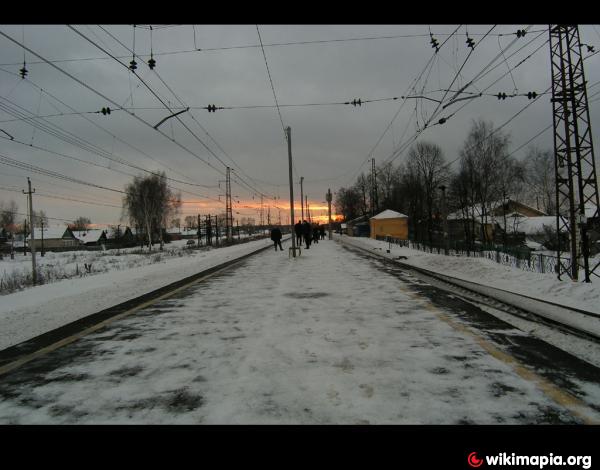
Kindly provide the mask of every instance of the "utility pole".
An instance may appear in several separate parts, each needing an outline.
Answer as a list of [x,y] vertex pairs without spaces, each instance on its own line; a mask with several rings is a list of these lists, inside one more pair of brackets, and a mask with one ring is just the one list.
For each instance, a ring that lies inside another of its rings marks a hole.
[[197,219],[197,228],[198,242],[198,246],[200,246],[201,242],[201,221],[200,214],[198,214]]
[[23,193],[28,195],[28,201],[30,221],[30,229],[31,233],[30,238],[30,247],[32,258],[32,272],[33,284],[36,285],[37,283],[36,254],[35,249],[34,222],[33,219],[34,217],[32,205],[32,194],[35,193],[35,188],[33,191],[31,188],[31,182],[28,176],[28,190],[27,192],[23,190]]
[[[554,135],[556,190],[556,205],[557,209],[556,222],[558,242],[557,255],[557,278],[566,273],[574,282],[578,280],[579,266],[583,264],[585,275],[585,282],[591,282],[590,275],[600,276],[600,261],[591,260],[588,236],[589,224],[585,213],[586,205],[595,209],[590,222],[598,220],[600,204],[598,190],[586,85],[578,25],[549,25],[551,61],[552,95]],[[561,233],[569,233],[570,259],[561,260]]]
[[291,248],[293,257],[296,258],[296,251],[300,247],[296,248],[296,239],[294,233],[294,206],[293,183],[293,170],[291,144],[291,127],[287,126],[286,131],[288,146],[288,153],[289,175],[290,197],[290,229],[292,246]]
[[303,181],[304,177],[301,177],[300,179],[301,193],[301,219],[303,222],[304,218],[304,204],[303,185]]
[[233,235],[233,219],[232,212],[231,189],[231,180],[230,176],[231,168],[227,166],[226,181],[226,225],[227,241],[232,243]]
[[205,224],[206,226],[206,235],[207,245],[212,245],[212,233],[211,218],[210,214],[207,215]]
[[260,215],[260,219],[261,231],[264,232],[264,219],[263,198],[263,194],[261,194],[261,202]]
[[332,194],[329,188],[328,191],[326,195],[326,200],[328,204],[328,224],[329,240],[333,239],[332,238],[332,234],[331,215],[331,210]]
[[39,222],[41,222],[41,257],[44,257],[44,226],[43,219]]
[[310,215],[308,206],[307,195],[305,197],[306,216],[306,217],[310,223]]
[[27,232],[27,219],[25,219],[24,222],[24,226],[23,249],[23,253],[25,257],[26,255],[26,250]]

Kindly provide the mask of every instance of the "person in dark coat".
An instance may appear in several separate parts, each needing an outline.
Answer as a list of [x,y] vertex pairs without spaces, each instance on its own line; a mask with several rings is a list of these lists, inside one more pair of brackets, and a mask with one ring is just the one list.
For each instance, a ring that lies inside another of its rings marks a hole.
[[312,228],[310,224],[305,220],[304,220],[302,224],[303,230],[303,235],[306,245],[306,249],[309,249],[310,247],[311,242],[312,238]]
[[300,220],[294,225],[294,229],[296,236],[296,243],[299,247],[302,243],[302,241],[303,229],[302,223]]
[[277,227],[276,227],[271,230],[271,239],[274,243],[275,251],[277,251],[277,246],[279,245],[280,250],[283,251],[282,245],[281,244],[282,234],[281,230]]
[[317,244],[318,244],[319,240],[319,225],[316,223],[315,223],[312,228],[313,236],[313,242]]
[[320,231],[320,237],[323,241],[325,238],[325,226],[323,225],[321,225],[319,229]]

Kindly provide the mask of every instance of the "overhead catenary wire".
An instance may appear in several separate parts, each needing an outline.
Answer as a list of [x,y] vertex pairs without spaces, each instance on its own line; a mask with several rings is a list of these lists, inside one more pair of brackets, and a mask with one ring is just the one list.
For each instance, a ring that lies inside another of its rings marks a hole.
[[[48,62],[51,66],[89,90],[116,106],[119,107],[118,103],[103,94],[68,72],[54,64]],[[156,131],[190,154],[194,156],[205,163],[210,167],[221,174],[223,174],[222,172],[190,150],[185,146],[174,139],[171,138],[160,130],[156,129]],[[133,113],[127,112],[132,116],[145,125],[153,129],[153,125],[149,123]],[[25,47],[22,44],[2,31],[0,31],[0,35],[8,39],[15,44]],[[28,48],[27,47],[28,52],[45,61],[44,57]]]
[[[163,84],[184,108],[181,109],[189,110],[190,108],[173,90],[160,75],[157,71],[153,71]],[[241,168],[222,148],[208,132],[195,118],[192,113],[190,113],[191,117],[226,156],[243,172]],[[125,49],[133,53],[130,49],[111,33],[100,25],[97,26],[121,45]],[[225,166],[228,166],[202,141],[200,141],[209,152],[213,155]],[[169,111],[173,112],[174,108],[165,105],[163,100],[161,100],[154,91],[153,94],[166,106]],[[199,141],[199,138],[186,126],[186,127]],[[148,87],[148,85],[140,78],[141,82]],[[177,119],[183,124],[183,123],[178,117]],[[262,193],[254,189],[256,191],[260,194]],[[150,67],[151,71],[154,67]]]
[[[425,129],[420,129],[411,136],[408,141],[404,143],[385,159],[385,163],[389,163],[397,158],[415,141],[424,130]],[[476,76],[477,78],[471,80],[470,84],[472,84],[486,75],[499,65],[499,64],[486,71],[493,63],[495,61],[491,61]],[[513,67],[512,68],[513,70],[524,63],[536,53],[547,41]],[[445,122],[472,102],[468,101],[450,115],[443,119],[443,122]],[[541,34],[534,38],[524,46],[508,57],[511,57],[518,52],[541,36]],[[508,74],[508,72],[506,72],[497,80],[483,90],[484,92],[496,83],[502,78]],[[549,89],[546,90],[546,91],[538,95],[536,99],[543,95],[547,94]],[[509,48],[512,43],[505,47]],[[480,93],[479,96],[483,94],[484,93]],[[530,102],[525,108],[529,106]],[[499,57],[497,54],[496,59]],[[437,116],[432,116],[433,118]]]
[[[363,41],[382,40],[409,38],[418,38],[429,37],[429,33],[420,33],[416,34],[408,34],[388,35],[319,40],[280,42],[281,43],[264,43],[262,47],[279,47],[305,45],[329,44],[338,43]],[[194,53],[214,52],[240,49],[259,48],[261,44],[248,44],[246,45],[238,45],[218,47],[188,49],[160,52],[154,52],[153,56],[161,56]],[[60,63],[84,61],[109,60],[109,57],[100,56],[95,57],[85,57],[65,59],[53,59],[48,62],[55,63]],[[490,34],[499,37],[516,35],[512,32],[510,33],[504,33]],[[21,63],[14,63],[0,63],[0,66],[10,66],[21,65]],[[435,36],[452,36],[452,33],[441,33],[437,32]],[[29,64],[42,64],[47,63],[44,61],[30,61]],[[139,57],[150,57],[150,54],[135,54]],[[484,33],[470,33],[471,36],[478,36]],[[130,56],[116,56],[120,59],[126,59]],[[547,32],[546,30],[535,30],[528,33],[533,33],[542,31]],[[462,35],[458,32],[457,35]]]
[[[100,129],[104,132],[112,137],[113,141],[116,140],[162,166],[172,172],[178,174],[191,180],[188,176],[174,169],[125,140],[111,132],[104,127],[89,118],[84,113],[80,116],[91,124]],[[79,112],[59,98],[44,88],[45,94],[72,111],[76,114]],[[37,89],[42,90],[42,88],[26,77],[25,81]],[[174,180],[184,184],[191,185],[197,185],[196,183],[184,182],[180,180]],[[13,73],[4,69],[0,68],[0,71],[10,74],[14,74]],[[47,102],[58,111],[58,108],[49,101]],[[203,187],[211,187],[213,186],[202,185],[198,185]],[[41,115],[40,119],[47,117]],[[125,161],[122,157],[121,160]],[[35,119],[32,116],[31,119]]]
[[[395,120],[404,106],[407,100],[405,96],[399,108],[375,144],[371,149],[359,167],[353,173],[352,179],[354,178],[354,174],[358,173],[363,166],[371,157],[378,146],[393,124]],[[459,25],[438,48],[431,57],[417,78],[409,86],[404,94],[407,95],[412,91],[413,91],[427,69],[434,60],[439,50],[441,50],[446,43],[455,35],[462,25]],[[337,178],[338,179],[350,173],[348,172]]]
[[[154,129],[173,142],[185,149],[192,155],[209,166],[220,174],[224,176],[224,173],[219,169],[215,167],[209,162],[205,160],[179,143],[173,138],[165,134],[159,129],[143,120],[133,113],[128,113],[130,114]],[[111,57],[122,66],[129,70],[128,66],[117,59],[116,57],[79,31],[71,25],[66,25],[83,38],[102,51]],[[195,138],[199,142],[204,146],[207,151],[223,164],[226,166],[214,152],[181,120],[179,116],[174,116]],[[169,106],[140,76],[133,71],[134,74],[155,97],[162,103],[166,110],[173,114],[173,110]],[[118,103],[112,103],[118,106]],[[120,109],[124,109],[121,106]]]

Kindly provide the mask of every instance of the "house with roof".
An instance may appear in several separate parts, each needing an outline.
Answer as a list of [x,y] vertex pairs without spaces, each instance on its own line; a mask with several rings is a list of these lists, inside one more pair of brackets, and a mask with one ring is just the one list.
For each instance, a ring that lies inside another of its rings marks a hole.
[[370,237],[375,238],[378,236],[389,236],[397,239],[408,240],[408,216],[404,214],[388,209],[387,209],[374,216],[369,219],[370,225]]
[[368,237],[370,233],[369,215],[364,215],[351,220],[346,222],[346,231],[347,235],[357,237],[363,236],[364,237]]
[[87,246],[95,246],[106,245],[107,241],[106,232],[100,229],[92,229],[88,230],[77,230],[73,232],[76,238],[79,240],[80,244]]
[[491,215],[496,216],[503,216],[504,213],[516,213],[528,217],[534,217],[547,216],[548,214],[538,209],[532,207],[521,202],[508,198],[504,203],[500,202],[492,205],[493,209],[490,211]]
[[112,226],[105,230],[107,244],[112,247],[124,247],[135,246],[136,242],[136,238],[132,231],[129,227],[122,228],[119,226],[116,227]]
[[[64,249],[80,247],[80,242],[75,236],[72,230],[67,227],[45,227],[42,229],[37,227],[34,232],[35,240],[33,241],[33,245],[37,251],[41,251],[42,247],[46,251],[60,250]],[[32,241],[28,238],[27,245],[31,246]]]

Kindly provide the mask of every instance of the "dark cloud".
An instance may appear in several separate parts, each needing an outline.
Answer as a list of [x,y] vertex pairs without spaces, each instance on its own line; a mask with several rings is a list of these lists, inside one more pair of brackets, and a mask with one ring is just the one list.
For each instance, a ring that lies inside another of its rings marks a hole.
[[[403,95],[434,53],[427,36],[264,47],[279,103],[283,105],[391,98]],[[274,100],[261,48],[251,47],[162,55],[169,51],[220,48],[258,44],[256,25],[196,26],[195,31],[190,24],[153,31],[156,72],[188,106],[235,106],[274,105]],[[349,183],[400,107],[401,100],[341,106],[281,107],[283,123],[292,127],[293,156],[298,176],[304,176],[306,192],[315,203],[323,200],[328,187],[334,190]],[[224,161],[265,192],[288,199],[287,149],[279,116],[275,108],[219,110],[213,114],[201,109],[180,115],[183,122]],[[49,121],[103,149],[149,170],[164,169],[155,159],[171,168],[167,175],[214,187],[224,176],[159,134],[122,111],[106,116],[91,113],[86,117],[156,159],[150,158],[120,142],[79,116],[48,117]],[[34,64],[37,59],[26,52],[30,80],[45,90],[44,94],[16,75],[22,66],[23,50],[2,36],[0,56],[0,95],[40,116],[68,110],[45,93],[51,93],[79,111],[92,111],[114,106],[46,64]],[[0,127],[21,141],[53,149],[106,167],[86,165],[3,140],[2,154],[77,178],[121,189],[130,177],[110,170],[139,173],[63,142],[21,121],[0,123]],[[453,115],[446,124],[426,130],[420,138],[440,144],[448,160],[456,158],[473,119],[484,118],[499,126],[529,102],[525,96],[502,101],[487,96],[449,106],[440,116]],[[499,65],[467,91],[482,91],[548,39],[547,25],[533,25],[530,31],[543,31],[542,36],[511,58],[507,57],[540,33],[530,32],[506,51],[507,64],[499,52],[516,37],[509,34],[528,25],[500,25],[491,32],[506,37],[489,36],[475,48],[453,88],[463,85],[497,56]],[[139,108],[161,106],[159,100],[113,59],[56,63],[62,68],[116,102]],[[396,35],[428,35],[428,25],[267,25],[259,27],[264,44]],[[25,45],[48,59],[102,57],[106,55],[64,25],[25,26]],[[0,187],[25,187],[26,176],[31,176],[38,191],[120,205],[119,194],[67,183],[0,164]],[[541,92],[550,86],[550,54],[547,44],[524,63],[485,92]],[[408,100],[373,155],[378,163],[389,157],[402,136],[409,137],[416,131],[416,121],[408,122],[416,107],[420,125],[433,112],[435,102]],[[441,50],[438,59],[428,76],[425,91],[447,87],[468,54],[464,26]],[[504,128],[510,135],[515,149],[552,122],[551,103],[547,94]],[[49,215],[65,219],[87,214],[96,222],[118,222],[119,209],[38,197],[35,204]],[[218,169],[224,166],[174,118],[159,128]],[[75,26],[79,31],[117,56],[130,54],[97,26]],[[138,59],[138,73],[171,106],[181,106],[155,73]],[[590,85],[600,80],[600,54],[586,60],[586,77]],[[582,42],[600,47],[600,27],[585,25],[580,27]],[[132,26],[102,26],[131,49]],[[149,29],[136,28],[136,54],[150,53]],[[164,109],[136,110],[136,115],[154,125],[167,115]],[[175,183],[180,188],[217,199],[222,188],[195,188]],[[436,25],[431,28],[441,44],[457,26]],[[23,27],[9,24],[0,30],[21,42]],[[492,25],[468,26],[469,33],[477,42]],[[2,190],[0,200],[16,199],[24,211],[24,195]],[[548,132],[534,142],[542,148],[552,148],[552,132]],[[590,104],[592,126],[599,125],[598,102]],[[234,193],[243,199],[252,201],[248,190],[234,187]],[[224,155],[205,131],[211,135],[228,155]],[[199,196],[183,193],[185,199],[199,200]],[[0,121],[13,118],[1,111]],[[403,153],[393,161],[400,164]]]

